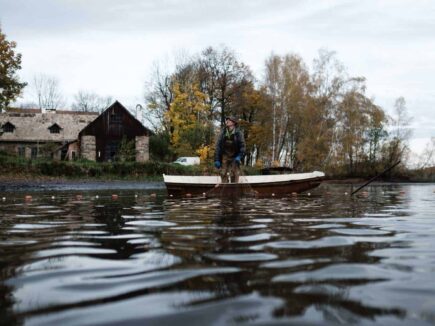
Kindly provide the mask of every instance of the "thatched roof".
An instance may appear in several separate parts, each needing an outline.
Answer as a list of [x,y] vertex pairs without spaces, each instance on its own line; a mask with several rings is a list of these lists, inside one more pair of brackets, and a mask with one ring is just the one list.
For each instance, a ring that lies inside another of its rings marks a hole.
[[[15,141],[44,142],[48,141],[61,142],[66,142],[76,140],[80,131],[98,117],[98,113],[69,111],[56,111],[43,113],[39,110],[29,109],[15,109],[0,113],[0,128],[6,125],[10,128],[10,124],[14,127],[12,132],[3,132],[0,136],[0,141]],[[50,128],[53,130],[59,129],[59,133],[51,133]]]

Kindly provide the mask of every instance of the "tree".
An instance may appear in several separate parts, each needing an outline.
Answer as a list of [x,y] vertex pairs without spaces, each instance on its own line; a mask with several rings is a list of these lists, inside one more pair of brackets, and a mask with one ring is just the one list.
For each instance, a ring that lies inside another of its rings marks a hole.
[[367,161],[370,160],[372,169],[376,166],[375,161],[380,158],[380,149],[383,139],[387,136],[383,125],[386,121],[384,112],[365,95],[365,79],[361,77],[349,77],[341,63],[336,59],[334,52],[320,50],[318,58],[314,61],[313,72],[310,74],[301,57],[295,54],[288,54],[283,56],[271,55],[266,61],[264,86],[270,101],[270,108],[266,109],[271,126],[269,134],[258,125],[256,131],[262,133],[263,139],[268,139],[268,153],[263,152],[262,159],[268,164],[282,164],[290,166],[295,170],[330,169],[340,172],[341,168],[346,167],[349,174],[360,173],[366,170]]
[[119,147],[118,151],[116,155],[115,159],[122,162],[131,162],[135,160],[136,151],[135,146],[135,139],[129,140],[124,136],[121,141]]
[[272,136],[271,141],[271,157],[267,160],[274,164],[283,164],[296,167],[297,163],[297,153],[299,149],[299,144],[302,139],[305,127],[303,124],[309,99],[313,88],[311,84],[309,73],[301,57],[294,54],[290,54],[283,56],[271,55],[266,62],[266,71],[265,86],[271,101]]
[[[156,133],[166,140],[170,140],[172,150],[179,154],[188,152],[193,155],[193,150],[200,151],[202,156],[206,156],[211,153],[210,149],[214,143],[215,122],[224,123],[225,117],[231,114],[240,114],[239,108],[244,107],[241,102],[245,98],[240,96],[243,92],[244,87],[250,87],[248,83],[253,83],[253,78],[248,67],[238,61],[233,52],[225,48],[216,50],[210,47],[204,50],[200,55],[180,58],[174,68],[174,72],[168,72],[159,64],[155,64],[152,80],[148,85],[145,100],[147,104],[148,113],[145,117]],[[197,114],[195,122],[185,120],[191,116],[193,109]],[[186,130],[179,129],[183,126]]]
[[282,64],[282,60],[279,56],[271,55],[269,59],[266,60],[266,69],[265,86],[271,99],[272,117],[272,132],[271,157],[270,159],[273,163],[277,158],[277,135],[281,134],[281,129],[279,123],[278,117],[281,117],[284,109],[282,105],[281,106],[282,92],[281,85],[283,85],[282,76],[280,69]]
[[199,90],[198,86],[194,84],[190,90],[181,90],[179,84],[175,84],[173,92],[174,94],[174,100],[171,105],[171,109],[166,114],[167,119],[170,120],[173,128],[170,141],[173,149],[176,154],[189,156],[193,155],[204,146],[208,145],[206,142],[209,125],[206,118],[208,108],[203,99],[207,96]]
[[253,81],[252,74],[249,67],[238,61],[234,53],[225,47],[219,50],[209,47],[200,54],[198,69],[198,75],[200,86],[200,90],[207,95],[208,105],[210,109],[209,114],[210,120],[216,117],[222,126],[225,122],[225,117],[234,113],[234,103],[237,91],[247,81]]
[[369,145],[368,152],[369,150],[368,156],[369,155],[368,162],[371,169],[371,172],[379,170],[377,165],[381,160],[381,150],[382,144],[387,137],[388,133],[385,128],[387,121],[387,117],[385,113],[382,108],[376,105],[372,102],[370,107],[369,128],[367,131],[367,137]]
[[73,96],[75,101],[72,105],[72,108],[77,111],[88,112],[98,112],[100,113],[108,107],[113,101],[112,97],[108,96],[106,97],[102,97],[95,93],[87,91],[82,90]]
[[417,168],[420,169],[424,169],[428,168],[433,167],[435,166],[435,137],[431,137],[430,141],[427,143],[423,152],[419,158],[419,162],[417,164]]
[[238,61],[234,53],[226,48],[216,49],[209,47],[197,56],[176,65],[172,73],[164,73],[158,68],[146,98],[149,111],[159,138],[153,141],[159,157],[168,157],[173,154],[186,155],[199,154],[203,158],[210,154],[217,125],[223,123],[226,116],[232,114],[240,118],[240,124],[246,140],[246,152],[245,163],[251,165],[285,164],[297,171],[319,169],[342,173],[346,167],[348,173],[353,174],[376,170],[385,160],[386,119],[384,111],[365,95],[365,79],[361,77],[349,77],[341,63],[336,59],[333,51],[319,50],[319,57],[315,60],[311,74],[300,56],[291,53],[283,56],[271,55],[265,62],[265,79],[259,88],[248,67]]
[[389,134],[390,138],[389,142],[384,145],[383,152],[385,165],[389,166],[399,160],[403,160],[407,155],[409,151],[408,144],[409,138],[411,137],[412,131],[409,127],[412,120],[412,118],[408,116],[405,99],[403,97],[399,97],[395,102],[394,107],[394,116],[390,117],[390,124],[391,130]]
[[347,171],[348,175],[355,175],[357,171],[357,167],[358,163],[365,162],[364,158],[365,152],[365,145],[367,141],[367,131],[369,128],[369,119],[371,103],[365,96],[363,92],[363,84],[357,84],[354,88],[346,92],[338,106],[337,115],[337,141],[338,161],[347,167]]
[[19,79],[16,72],[21,69],[21,54],[15,52],[16,42],[7,40],[6,35],[2,33],[1,26],[0,29],[0,112],[7,108],[11,102],[20,96],[22,89],[28,84],[19,82]]
[[271,138],[270,127],[270,100],[264,88],[257,89],[252,81],[247,81],[238,88],[233,105],[234,114],[239,117],[239,124],[244,134],[246,145],[246,149],[244,161],[248,165],[254,165],[259,158],[268,150]]
[[161,65],[155,62],[151,80],[148,84],[145,96],[145,101],[147,104],[148,113],[145,117],[156,133],[163,132],[169,135],[171,132],[171,126],[167,123],[167,119],[165,117],[166,112],[170,111],[171,104],[173,100],[173,94],[172,90],[173,82],[173,76],[169,73],[162,71]]
[[55,110],[65,105],[64,99],[60,91],[59,83],[58,79],[52,76],[47,75],[43,74],[38,74],[40,75],[35,76],[32,83],[33,89],[37,98],[38,105],[39,109]]
[[161,131],[150,136],[149,145],[150,159],[154,161],[168,161],[173,160],[175,155],[172,150],[170,143],[169,135]]
[[[161,64],[155,64],[152,80],[148,85],[145,97],[147,113],[144,117],[151,125],[156,135],[153,140],[153,144],[159,144],[167,149],[163,150],[156,145],[154,153],[158,156],[172,159],[174,155],[188,151],[192,156],[195,145],[192,144],[193,139],[204,133],[198,131],[205,126],[197,126],[197,128],[189,129],[189,133],[195,132],[189,136],[189,140],[186,139],[188,132],[180,130],[180,126],[184,125],[184,119],[189,116],[191,108],[185,105],[189,103],[196,106],[206,105],[206,101],[205,96],[198,97],[199,92],[197,73],[197,67],[191,58],[182,57],[175,67],[175,71],[171,73],[162,68]],[[208,127],[208,134],[201,139],[201,143],[209,146],[213,133]],[[205,117],[201,117],[202,125],[210,125]],[[181,149],[180,145],[183,143],[190,149]]]
[[400,97],[396,99],[394,106],[394,116],[391,117],[391,125],[393,129],[391,133],[392,137],[398,139],[402,142],[406,142],[411,137],[412,131],[409,127],[410,123],[412,122],[412,118],[408,116],[405,98]]
[[311,82],[313,86],[313,92],[310,105],[311,116],[313,120],[310,130],[310,140],[306,139],[305,148],[312,152],[305,159],[310,157],[310,160],[304,162],[306,169],[313,168],[324,168],[331,164],[337,164],[332,160],[337,147],[337,112],[339,103],[345,91],[344,87],[349,79],[346,75],[345,70],[342,64],[336,57],[336,53],[325,49],[321,49],[318,56],[313,63],[313,72],[311,76]]
[[284,90],[282,102],[284,106],[284,131],[277,143],[277,147],[278,159],[285,164],[297,168],[297,153],[299,149],[299,145],[303,135],[309,127],[303,124],[308,101],[312,91],[312,87],[308,71],[301,57],[293,54],[287,55],[283,58],[283,82]]
[[[168,59],[153,64],[151,79],[146,85],[145,99],[147,114],[143,116],[152,127],[155,133],[167,133],[168,135],[172,133],[170,122],[166,118],[166,113],[171,110],[171,105],[174,99],[173,89],[176,82],[182,90],[185,84],[190,85],[196,82],[197,84],[196,71],[192,58],[188,57],[185,53],[180,53],[174,59],[174,63],[170,64]],[[167,67],[170,65],[174,66],[173,72]]]

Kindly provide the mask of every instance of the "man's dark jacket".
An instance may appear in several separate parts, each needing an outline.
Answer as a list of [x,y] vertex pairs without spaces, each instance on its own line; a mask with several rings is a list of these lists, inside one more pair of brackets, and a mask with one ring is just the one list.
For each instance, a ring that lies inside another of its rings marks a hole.
[[[233,158],[239,156],[240,160],[244,158],[243,157],[245,153],[245,142],[243,134],[240,129],[236,127],[234,133],[234,140],[236,148],[236,153],[235,153]],[[225,137],[226,128],[223,128],[223,129],[218,139],[216,144],[215,155],[215,161],[219,161],[222,162],[222,157],[224,153],[223,153]]]

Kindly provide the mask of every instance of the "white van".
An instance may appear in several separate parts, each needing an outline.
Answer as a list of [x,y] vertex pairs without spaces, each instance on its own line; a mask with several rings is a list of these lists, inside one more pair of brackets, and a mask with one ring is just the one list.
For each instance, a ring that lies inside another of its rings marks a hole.
[[200,163],[200,158],[198,157],[178,157],[176,161],[172,162],[175,163],[183,165],[199,165]]

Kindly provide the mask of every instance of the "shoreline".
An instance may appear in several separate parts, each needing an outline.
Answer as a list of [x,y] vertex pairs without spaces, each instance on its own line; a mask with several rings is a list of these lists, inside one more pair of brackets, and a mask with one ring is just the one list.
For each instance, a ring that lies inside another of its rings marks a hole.
[[[41,176],[37,176],[24,174],[22,175],[0,175],[0,192],[14,191],[18,192],[23,191],[44,191],[55,190],[59,191],[78,190],[84,191],[88,190],[133,189],[143,190],[152,189],[164,189],[165,187],[162,179],[158,177],[126,178],[122,179],[111,176],[104,179],[100,178],[72,178]],[[322,184],[329,185],[361,185],[369,180],[362,178],[331,179],[323,180]],[[384,180],[380,179],[372,181],[372,185],[392,184],[403,183],[408,184],[415,183],[417,184],[434,183],[429,181],[397,180]]]
[[[29,183],[75,183],[79,182],[83,183],[106,182],[163,182],[163,178],[161,175],[157,176],[137,176],[136,178],[132,177],[121,177],[112,175],[108,175],[97,177],[86,177],[82,178],[78,177],[68,177],[22,174],[4,174],[0,176],[0,184]],[[367,182],[369,178],[356,177],[348,178],[341,178],[327,177],[321,183],[334,184],[357,184]],[[378,178],[372,182],[391,183],[432,183],[431,179],[427,181],[415,180],[411,178],[402,178],[386,179]]]
[[108,178],[104,179],[100,178],[65,178],[59,177],[37,176],[22,175],[18,176],[6,176],[2,175],[0,178],[0,192],[13,191],[33,191],[56,190],[62,191],[73,190],[109,190],[114,188],[119,189],[157,189],[164,188],[164,185],[162,181],[158,181],[154,178],[146,179],[114,179]]

